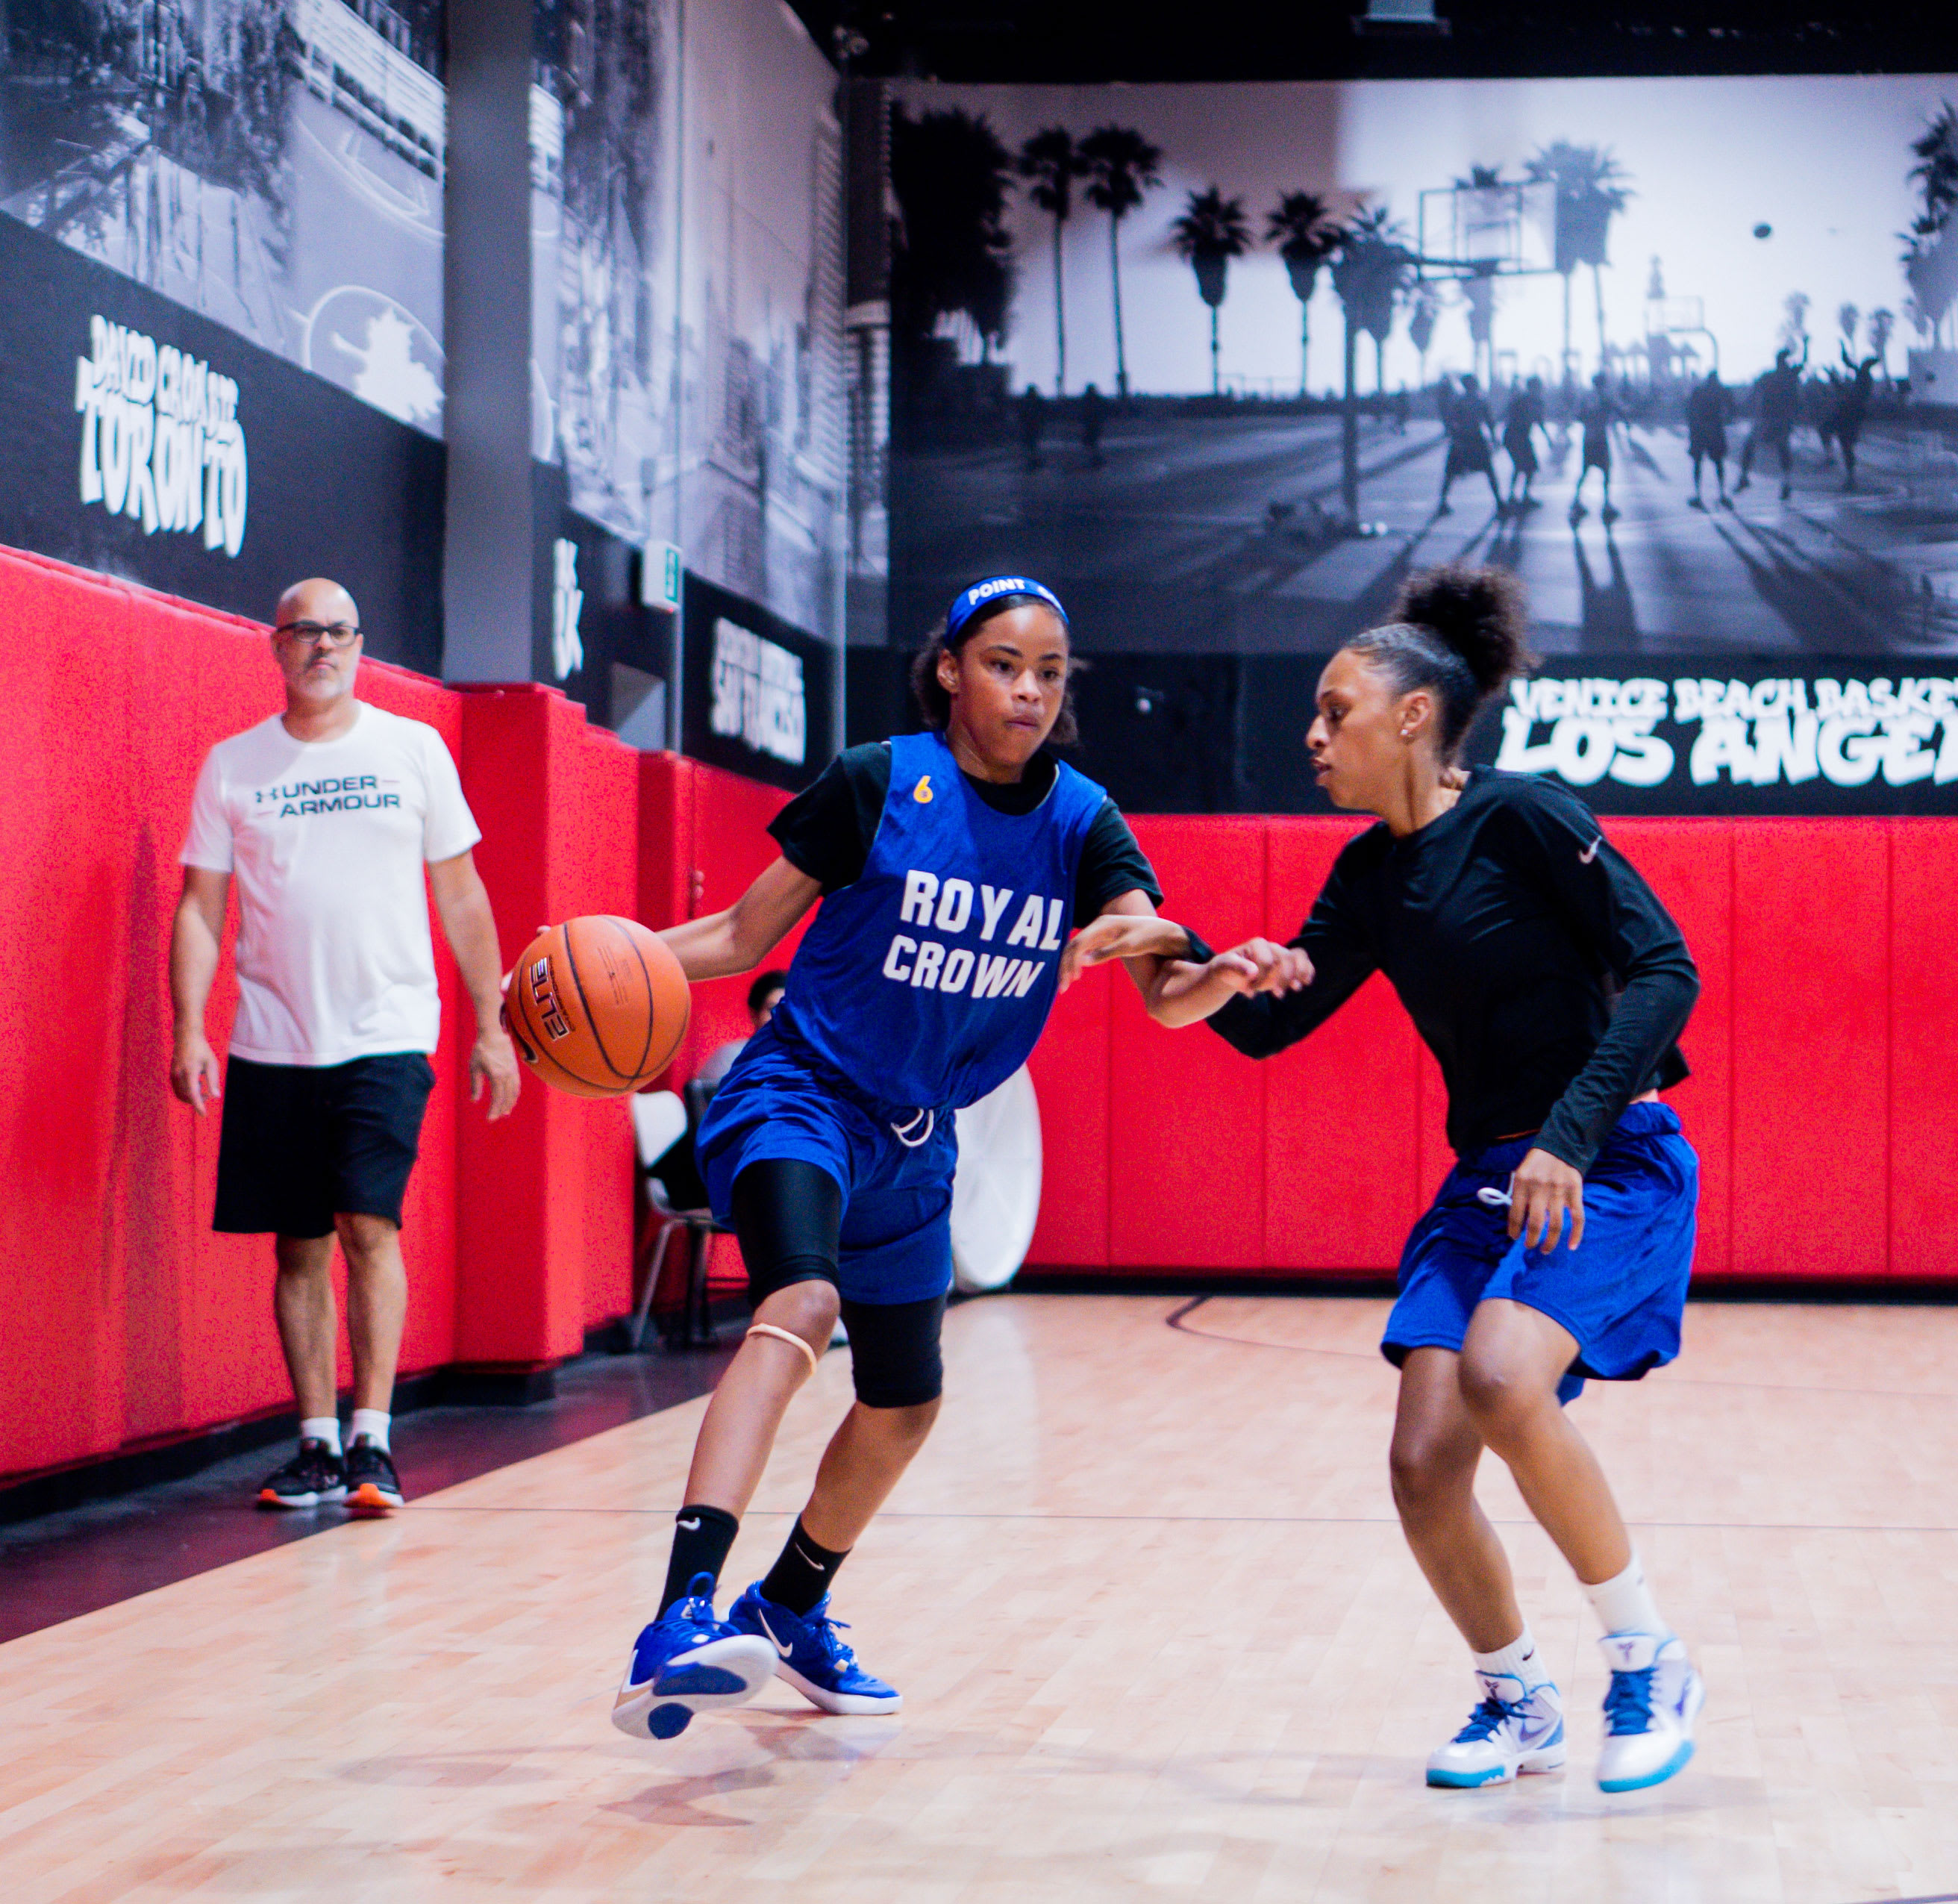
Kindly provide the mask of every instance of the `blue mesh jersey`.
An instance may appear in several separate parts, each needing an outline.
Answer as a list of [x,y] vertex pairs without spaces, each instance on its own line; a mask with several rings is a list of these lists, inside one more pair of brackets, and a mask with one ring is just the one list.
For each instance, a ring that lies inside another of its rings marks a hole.
[[[943,1110],[969,1105],[995,1089],[1027,1060],[1056,995],[1059,958],[1072,921],[1075,882],[1085,841],[1107,798],[1104,790],[1063,763],[1047,797],[1031,814],[1001,814],[970,790],[945,739],[930,732],[893,738],[889,791],[862,876],[827,897],[792,961],[784,998],[770,1027],[792,1052],[800,1047],[878,1104]],[[748,1049],[772,1043],[765,1031]]]

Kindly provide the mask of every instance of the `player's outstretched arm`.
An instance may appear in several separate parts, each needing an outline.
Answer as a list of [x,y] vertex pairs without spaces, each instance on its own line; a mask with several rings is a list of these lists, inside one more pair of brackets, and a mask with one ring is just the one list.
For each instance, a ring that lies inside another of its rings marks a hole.
[[1113,899],[1099,916],[1072,938],[1063,953],[1060,976],[1063,990],[1089,966],[1120,958],[1141,994],[1152,1017],[1174,1027],[1207,1017],[1231,996],[1251,992],[1285,992],[1301,988],[1312,979],[1311,963],[1297,948],[1255,942],[1266,951],[1255,958],[1242,948],[1218,955],[1206,964],[1191,962],[1190,937],[1183,927],[1157,916],[1146,893],[1134,890]]
[[1310,985],[1315,976],[1310,960],[1301,948],[1260,938],[1250,939],[1201,963],[1186,960],[1171,962],[1160,975],[1151,1014],[1167,1026],[1175,1029],[1208,1019],[1233,998],[1259,995],[1286,995]]
[[777,858],[730,908],[667,929],[659,935],[676,957],[689,982],[746,973],[761,963],[821,896],[821,884],[783,858]]

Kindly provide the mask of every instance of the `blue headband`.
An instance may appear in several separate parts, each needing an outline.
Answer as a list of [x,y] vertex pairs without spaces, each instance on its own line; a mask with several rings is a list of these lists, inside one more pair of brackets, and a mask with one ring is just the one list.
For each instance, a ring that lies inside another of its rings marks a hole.
[[984,579],[963,590],[955,597],[946,615],[944,640],[948,645],[955,641],[963,627],[978,611],[1003,597],[1019,595],[1031,596],[1049,606],[1060,617],[1064,627],[1070,627],[1067,614],[1057,597],[1044,585],[1027,576],[1001,576]]

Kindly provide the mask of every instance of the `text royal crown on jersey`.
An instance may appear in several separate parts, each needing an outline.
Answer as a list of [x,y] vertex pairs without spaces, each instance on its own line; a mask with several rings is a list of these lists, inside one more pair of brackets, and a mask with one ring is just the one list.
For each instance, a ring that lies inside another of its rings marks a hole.
[[[1046,960],[1015,956],[1015,947],[1038,954],[1055,954],[1063,944],[1065,900],[1036,893],[1026,895],[1001,944],[1006,950],[990,953],[898,932],[890,942],[882,969],[883,977],[895,982],[952,994],[969,990],[974,998],[1025,997],[1042,974]],[[981,944],[993,942],[1017,896],[1015,890],[938,876],[921,869],[907,869],[899,916],[902,922],[956,936],[974,930]]]

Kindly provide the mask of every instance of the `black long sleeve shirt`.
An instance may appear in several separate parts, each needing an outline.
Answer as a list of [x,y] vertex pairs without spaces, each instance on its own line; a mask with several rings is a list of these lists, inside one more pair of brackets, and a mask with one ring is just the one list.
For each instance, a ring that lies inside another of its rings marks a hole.
[[1595,817],[1576,797],[1539,779],[1477,769],[1455,807],[1418,832],[1398,839],[1382,824],[1354,839],[1342,852],[1307,922],[1294,940],[1313,961],[1314,982],[1295,994],[1234,998],[1209,1023],[1246,1055],[1266,1057],[1300,1040],[1329,1017],[1374,970],[1384,971],[1441,1067],[1449,1092],[1448,1138],[1458,1154],[1468,1155],[1505,1136],[1537,1131],[1539,1147],[1585,1172],[1628,1103],[1647,1090],[1678,1084],[1687,1073],[1676,1042],[1699,993],[1698,974],[1679,930],[1640,874],[1604,838]]

